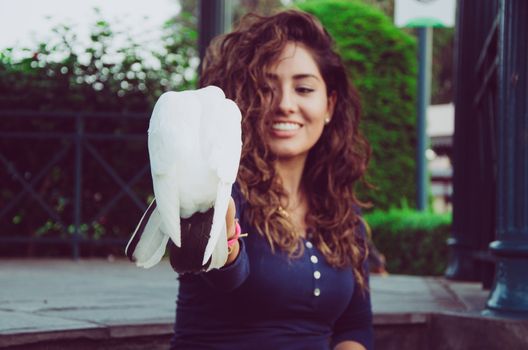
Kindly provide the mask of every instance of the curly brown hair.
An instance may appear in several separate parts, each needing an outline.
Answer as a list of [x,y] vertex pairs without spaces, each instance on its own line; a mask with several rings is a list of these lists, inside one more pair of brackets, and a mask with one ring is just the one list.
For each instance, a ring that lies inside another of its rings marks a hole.
[[275,156],[269,149],[267,139],[270,117],[276,114],[280,96],[274,96],[274,92],[266,88],[270,83],[266,73],[277,60],[287,43],[292,42],[302,45],[311,53],[319,68],[329,94],[336,94],[336,103],[331,123],[326,125],[320,138],[309,152],[302,177],[302,185],[305,190],[309,209],[305,219],[308,227],[312,228],[311,239],[332,266],[342,268],[351,266],[361,289],[366,289],[364,265],[368,253],[365,235],[358,232],[364,227],[358,214],[359,208],[366,206],[356,196],[354,188],[356,183],[364,177],[370,155],[370,147],[358,129],[361,112],[358,94],[349,80],[346,70],[339,55],[333,49],[333,40],[318,20],[310,14],[294,10],[288,10],[269,17],[263,17],[251,14],[244,17],[233,32],[216,38],[208,48],[202,67],[200,86],[215,85],[223,89],[227,98],[234,99],[243,114],[242,124],[243,146],[238,181],[241,191],[249,204],[245,212],[246,218],[269,242],[272,248],[277,247],[287,252],[292,259],[302,255],[304,247],[300,236],[295,230],[291,221],[281,208],[281,203],[287,202],[287,196],[274,167]]

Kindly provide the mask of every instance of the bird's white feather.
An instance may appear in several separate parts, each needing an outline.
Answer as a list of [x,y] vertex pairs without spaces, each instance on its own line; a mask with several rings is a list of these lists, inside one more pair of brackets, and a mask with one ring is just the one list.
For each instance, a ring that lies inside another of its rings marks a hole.
[[[202,153],[205,161],[217,177],[213,222],[209,241],[204,254],[203,263],[207,261],[212,254],[218,242],[226,240],[225,235],[225,219],[232,185],[236,179],[241,151],[241,113],[234,102],[226,98],[222,90],[214,86],[210,86],[200,90],[198,95],[203,105],[207,105],[208,109],[203,109],[201,117],[202,121],[201,129],[202,139]],[[220,239],[223,231],[224,238]]]
[[179,187],[175,185],[180,180],[178,177],[176,171],[168,174],[157,176],[155,179],[153,175],[153,184],[158,210],[162,219],[161,227],[160,228],[162,232],[171,237],[172,240],[176,246],[181,247],[180,209],[180,204]]
[[155,208],[149,218],[144,228],[140,239],[133,253],[133,255],[136,265],[140,267],[149,268],[155,265],[160,261],[164,254],[168,240],[168,236],[161,232],[160,228],[162,221],[158,210]]
[[220,237],[217,243],[214,248],[211,258],[211,263],[207,269],[207,271],[214,269],[218,269],[224,266],[226,262],[228,257],[227,250],[228,250],[227,243],[227,239],[223,239],[223,237],[227,237],[226,231],[226,227],[227,226],[223,225],[222,232],[220,233]]
[[166,248],[169,238],[169,236],[164,234],[159,229],[156,233],[156,234],[160,240],[159,244],[158,249],[155,250],[153,255],[142,263],[137,263],[136,262],[137,266],[147,269],[152,267],[159,263],[163,257],[165,253]]
[[232,184],[222,182],[218,184],[218,189],[214,209],[215,207],[213,218],[212,226],[208,243],[206,247],[203,260],[202,265],[206,263],[212,254],[215,247],[219,241],[227,241],[226,230],[226,217],[231,191]]
[[[195,91],[167,92],[159,98],[154,108],[150,121],[148,143],[153,184],[157,205],[156,212],[159,228],[149,241],[140,247],[141,265],[147,267],[157,263],[163,254],[169,236],[177,246],[181,248],[180,218],[187,218],[198,212],[204,212],[215,206],[210,237],[204,256],[204,264],[212,255],[212,261],[208,269],[222,267],[227,259],[227,249],[225,219],[232,185],[236,179],[241,150],[241,114],[235,103],[225,98],[223,91],[217,87],[211,86]],[[157,244],[164,246],[148,256],[144,253],[148,244],[151,253]]]

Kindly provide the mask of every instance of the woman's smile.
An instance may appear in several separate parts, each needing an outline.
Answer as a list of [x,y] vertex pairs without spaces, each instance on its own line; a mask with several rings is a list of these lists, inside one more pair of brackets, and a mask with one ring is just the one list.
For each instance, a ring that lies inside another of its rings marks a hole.
[[273,136],[280,138],[287,138],[295,136],[298,132],[303,126],[302,124],[296,122],[286,121],[274,121],[271,125],[272,132]]

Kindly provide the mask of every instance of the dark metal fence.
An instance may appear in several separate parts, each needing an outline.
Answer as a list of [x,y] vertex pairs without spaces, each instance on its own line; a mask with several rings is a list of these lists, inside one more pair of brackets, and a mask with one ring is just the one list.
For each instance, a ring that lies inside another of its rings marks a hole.
[[496,182],[496,124],[497,114],[498,36],[500,20],[499,0],[486,1],[485,7],[480,2],[468,1],[460,1],[458,8],[456,45],[456,76],[455,113],[453,199],[453,236],[449,242],[451,255],[447,276],[454,279],[482,281],[485,287],[490,288],[494,272],[494,260],[488,249],[489,243],[494,239],[496,202],[494,189]]
[[484,287],[492,289],[487,305],[490,312],[524,317],[528,316],[528,283],[526,277],[528,266],[528,120],[527,88],[528,74],[528,29],[526,19],[528,15],[528,3],[524,0],[491,0],[483,2],[460,0],[458,6],[456,57],[455,129],[454,142],[454,189],[453,236],[450,242],[450,259],[447,276],[454,279],[482,281]]
[[26,253],[36,252],[35,245],[50,243],[47,249],[58,244],[66,245],[74,258],[79,258],[82,245],[100,246],[117,245],[120,252],[144,209],[151,193],[150,176],[146,142],[147,138],[148,116],[144,114],[60,112],[0,111],[0,180],[2,184],[0,198],[0,255],[20,255],[20,246],[31,247]]

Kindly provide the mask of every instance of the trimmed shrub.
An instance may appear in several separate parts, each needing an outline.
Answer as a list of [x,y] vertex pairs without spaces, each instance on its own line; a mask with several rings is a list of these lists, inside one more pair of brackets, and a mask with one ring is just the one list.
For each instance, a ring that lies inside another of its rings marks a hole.
[[362,193],[362,198],[370,200],[376,208],[383,209],[398,205],[403,197],[413,207],[415,199],[415,179],[414,152],[416,140],[415,135],[415,96],[417,71],[415,39],[394,26],[389,18],[376,8],[357,1],[343,0],[313,0],[299,4],[300,9],[318,17],[335,40],[336,48],[341,55],[349,71],[351,79],[357,88],[361,97],[364,117],[363,122],[363,131],[371,144],[373,152],[367,179],[375,186],[375,190]]
[[447,243],[451,229],[451,214],[437,214],[430,212],[420,212],[405,208],[403,209],[391,209],[387,211],[376,210],[364,216],[371,229],[374,244],[386,257],[386,267],[389,273],[398,274],[421,275],[442,275],[446,269],[448,252]]

